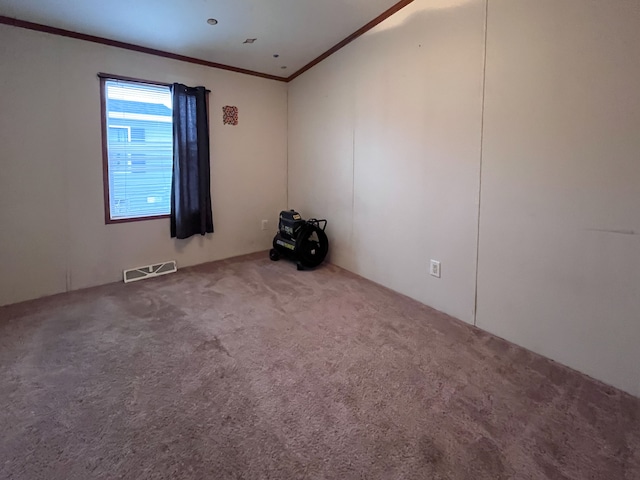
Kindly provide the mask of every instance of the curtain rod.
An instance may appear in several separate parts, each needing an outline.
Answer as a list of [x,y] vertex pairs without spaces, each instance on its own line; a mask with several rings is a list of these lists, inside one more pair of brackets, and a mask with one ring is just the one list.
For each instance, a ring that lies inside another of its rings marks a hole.
[[[131,82],[136,83],[140,83],[170,87],[174,84],[163,82],[151,81],[147,80],[129,77],[104,73],[101,72],[97,74],[98,78],[105,79],[118,80]],[[205,89],[206,93],[212,92],[209,89]]]

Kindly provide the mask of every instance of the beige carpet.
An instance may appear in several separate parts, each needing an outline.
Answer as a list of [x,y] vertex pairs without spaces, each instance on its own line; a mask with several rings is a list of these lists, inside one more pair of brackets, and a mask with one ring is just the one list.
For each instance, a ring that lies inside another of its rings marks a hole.
[[0,479],[390,479],[573,479],[640,480],[640,401],[331,265],[312,272],[298,272],[292,263],[269,261],[264,253],[205,265],[160,278],[127,285],[115,284],[0,308]]

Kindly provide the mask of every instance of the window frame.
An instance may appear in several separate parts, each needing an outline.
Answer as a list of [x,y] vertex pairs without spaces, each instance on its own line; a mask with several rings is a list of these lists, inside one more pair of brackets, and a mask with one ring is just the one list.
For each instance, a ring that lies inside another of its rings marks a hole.
[[103,169],[103,196],[104,204],[105,224],[116,224],[145,221],[170,218],[170,214],[155,215],[115,219],[111,218],[110,204],[108,150],[108,127],[106,101],[106,82],[109,80],[116,80],[158,86],[171,87],[173,84],[152,81],[104,73],[99,73],[100,85],[101,121]]

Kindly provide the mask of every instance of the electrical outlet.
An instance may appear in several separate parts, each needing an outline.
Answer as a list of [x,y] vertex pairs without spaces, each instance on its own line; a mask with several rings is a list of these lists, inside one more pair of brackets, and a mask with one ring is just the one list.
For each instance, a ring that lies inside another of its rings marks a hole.
[[261,223],[261,230],[267,230],[268,224],[268,220],[264,219]]
[[430,263],[430,275],[439,278],[441,277],[441,267],[440,262],[435,260],[431,260]]

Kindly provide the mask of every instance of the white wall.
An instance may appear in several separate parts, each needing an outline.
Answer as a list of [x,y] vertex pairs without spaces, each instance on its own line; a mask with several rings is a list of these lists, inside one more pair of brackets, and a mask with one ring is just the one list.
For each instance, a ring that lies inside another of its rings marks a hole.
[[[640,11],[635,0],[591,1],[573,0],[488,0],[459,0],[418,0],[294,81],[289,89],[289,205],[307,215],[328,216],[333,262],[469,322],[474,322],[475,278],[478,272],[476,325],[632,393],[640,396],[640,89]],[[442,261],[442,280],[428,277],[426,267],[429,257]],[[486,78],[484,72],[485,25],[487,29]],[[484,113],[482,82],[487,78]]]
[[481,207],[478,300],[478,326],[640,396],[640,8],[637,0],[594,1],[574,0],[490,0],[488,20],[488,44]]
[[[327,216],[332,262],[469,322],[474,321],[475,277],[481,117],[484,22],[484,3],[479,0],[471,0],[448,7],[441,1],[416,1],[351,44],[292,82],[289,93],[289,205],[307,216]],[[442,262],[442,279],[428,276],[428,263],[431,258]]]
[[[0,26],[0,231],[0,305],[79,288],[121,280],[123,269],[174,258],[181,267],[269,248],[278,213],[286,204],[286,171],[287,85],[282,83],[7,26]],[[113,225],[104,225],[99,82],[97,72],[103,72],[170,83],[179,82],[191,85],[203,85],[211,89],[210,108],[212,194],[215,234],[184,240],[170,239],[168,219]],[[222,126],[222,105],[239,106],[239,127]],[[269,219],[270,231],[260,231],[260,219]]]

